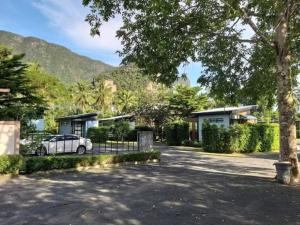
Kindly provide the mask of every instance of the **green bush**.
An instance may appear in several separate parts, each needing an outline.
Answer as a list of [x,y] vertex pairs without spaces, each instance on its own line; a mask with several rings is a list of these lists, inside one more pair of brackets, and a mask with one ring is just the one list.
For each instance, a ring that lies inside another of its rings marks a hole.
[[189,138],[189,127],[188,123],[184,122],[172,122],[174,123],[169,123],[165,126],[166,140],[167,144],[170,145],[181,145],[183,141]]
[[0,158],[0,174],[17,174],[22,167],[23,163],[23,157],[19,155],[1,155]]
[[153,127],[146,125],[139,125],[135,127],[135,130],[140,131],[153,131]]
[[202,147],[202,143],[197,141],[194,141],[186,139],[186,141],[185,139],[182,143],[183,146],[194,147]]
[[125,138],[126,141],[137,141],[137,135],[138,131],[153,131],[153,128],[149,126],[145,125],[139,125],[137,126],[133,129],[129,131]]
[[91,138],[92,143],[99,143],[99,142],[103,143],[107,141],[110,128],[105,126],[100,126],[102,127],[90,127],[87,132],[87,136],[90,140]]
[[279,146],[279,128],[278,124],[257,124],[253,125],[245,124],[236,124],[227,129],[213,125],[208,124],[204,124],[202,132],[203,146],[203,150],[210,152],[220,152],[224,153],[241,152],[246,153],[258,151],[264,152],[278,150]]
[[112,155],[80,156],[54,156],[34,157],[30,157],[26,158],[24,167],[23,168],[23,172],[28,174],[29,173],[40,171],[45,171],[55,169],[64,169],[75,168],[79,166],[90,166],[110,164],[116,163],[129,162],[140,161],[144,161],[156,159],[160,159],[160,151],[151,151],[149,152],[141,152],[126,154]]

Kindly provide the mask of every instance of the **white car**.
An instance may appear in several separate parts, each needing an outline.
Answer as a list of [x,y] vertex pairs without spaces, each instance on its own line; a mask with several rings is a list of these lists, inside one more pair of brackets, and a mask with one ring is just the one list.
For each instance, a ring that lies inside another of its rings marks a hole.
[[64,153],[68,153],[75,152],[79,154],[84,154],[88,149],[88,151],[92,149],[92,144],[90,139],[88,139],[75,135],[69,134],[71,135],[51,135],[41,141],[41,145],[39,149],[35,153],[40,156],[48,154]]

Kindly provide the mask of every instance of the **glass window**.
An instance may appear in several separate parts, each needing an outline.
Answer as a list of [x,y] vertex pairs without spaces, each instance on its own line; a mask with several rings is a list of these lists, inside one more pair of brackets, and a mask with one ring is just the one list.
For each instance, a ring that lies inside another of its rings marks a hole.
[[65,140],[78,140],[79,138],[77,136],[73,135],[66,135],[65,138]]
[[209,123],[223,123],[224,122],[224,118],[210,118],[209,121]]

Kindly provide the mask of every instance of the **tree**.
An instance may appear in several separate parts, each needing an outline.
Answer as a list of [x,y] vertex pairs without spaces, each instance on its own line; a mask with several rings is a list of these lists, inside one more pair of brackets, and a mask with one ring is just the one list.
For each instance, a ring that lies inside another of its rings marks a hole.
[[230,101],[235,102],[235,96],[242,96],[245,88],[264,96],[277,94],[277,103],[279,112],[280,130],[280,161],[290,161],[292,165],[292,176],[296,181],[299,175],[296,140],[296,132],[294,116],[294,103],[293,92],[294,78],[298,71],[298,66],[300,55],[299,35],[300,31],[300,5],[298,0],[207,0],[199,1],[181,0],[151,0],[147,1],[127,0],[102,1],[98,0],[83,0],[83,4],[91,6],[91,12],[85,19],[91,24],[91,34],[99,34],[99,29],[103,21],[107,21],[117,14],[122,16],[124,24],[116,35],[122,39],[124,48],[120,53],[124,58],[123,63],[134,62],[145,72],[151,74],[158,74],[154,77],[161,82],[170,83],[176,79],[178,73],[177,69],[180,64],[189,60],[200,61],[206,70],[201,76],[199,81],[209,86],[212,91]]
[[68,86],[60,81],[59,79],[54,76],[47,73],[40,65],[34,64],[29,64],[26,70],[26,75],[32,85],[36,87],[38,96],[42,97],[45,101],[46,110],[45,110],[43,115],[45,123],[45,130],[49,132],[53,132],[53,133],[57,132],[58,124],[55,120],[57,116],[58,117],[65,115],[73,114],[77,112],[76,104],[73,100],[71,94],[72,92]]
[[44,102],[42,97],[38,96],[36,87],[32,85],[30,81],[26,75],[26,71],[27,65],[22,62],[24,55],[14,55],[10,50],[3,46],[0,46],[0,88],[10,88],[10,93],[0,94],[0,111],[1,119],[12,119],[21,120],[23,127],[31,119],[39,117],[44,111]]
[[192,112],[196,110],[202,110],[206,107],[208,106],[208,98],[206,94],[202,94],[198,91],[200,91],[200,87],[190,87],[183,85],[176,85],[175,89],[169,98],[170,109],[173,113],[176,116],[180,118],[184,118],[188,117],[191,113]]
[[94,104],[94,108],[97,110],[101,111],[104,116],[105,113],[109,113],[108,111],[112,108],[110,108],[112,105],[112,99],[113,97],[112,88],[106,85],[105,80],[101,79],[95,83],[94,91],[93,92],[93,96],[95,100]]
[[90,110],[91,102],[91,92],[90,94],[91,88],[88,83],[84,82],[85,81],[81,81],[76,83],[73,89],[74,93],[73,96],[75,103],[75,104],[79,106],[78,110],[82,113],[84,113]]
[[126,90],[120,90],[117,92],[116,99],[118,111],[120,113],[128,113],[132,112],[134,108],[137,103],[136,93],[132,91]]

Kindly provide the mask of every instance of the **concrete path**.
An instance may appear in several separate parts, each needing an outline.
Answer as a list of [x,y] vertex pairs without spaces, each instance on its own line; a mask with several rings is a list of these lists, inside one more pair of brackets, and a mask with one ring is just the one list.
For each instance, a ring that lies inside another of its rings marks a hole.
[[300,225],[300,186],[284,186],[274,182],[274,169],[272,164],[277,156],[273,154],[260,154],[248,156],[222,156],[211,154],[181,151],[176,148],[161,147],[163,152],[162,163],[144,166],[130,167],[108,170],[90,170],[83,172],[52,173],[47,175],[39,175],[23,176],[18,179],[14,179],[0,187],[0,225],[43,225],[47,224],[68,225],[103,224],[154,225],[190,225],[194,224],[213,225],[225,224],[230,225],[278,225]]

